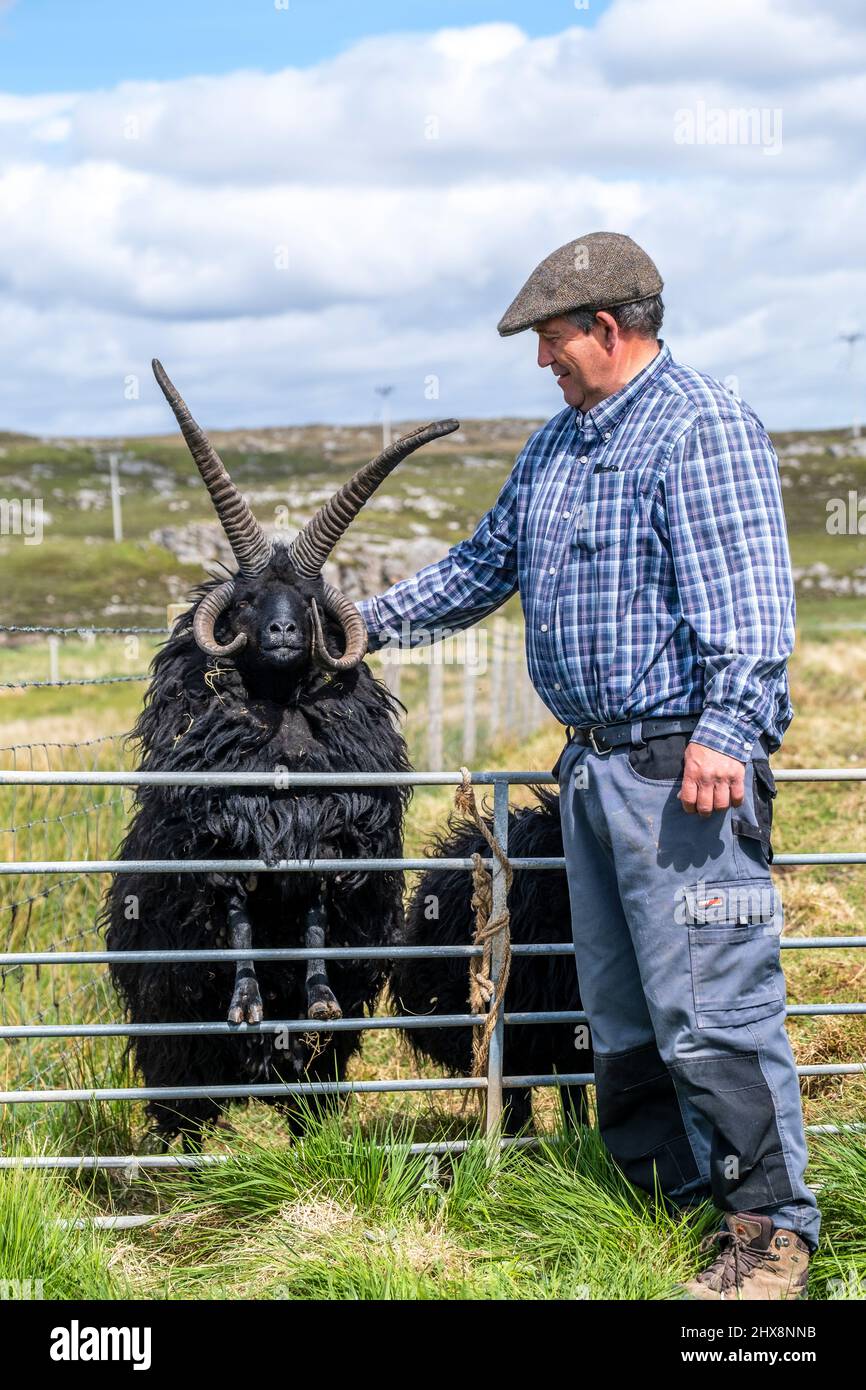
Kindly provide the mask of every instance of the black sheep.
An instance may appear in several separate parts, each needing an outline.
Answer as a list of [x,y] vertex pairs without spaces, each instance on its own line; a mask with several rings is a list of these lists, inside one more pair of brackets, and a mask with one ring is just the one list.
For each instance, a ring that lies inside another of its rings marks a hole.
[[[401,945],[453,945],[470,943],[473,937],[472,876],[469,870],[428,870],[420,877],[409,903]],[[587,1026],[568,1023],[505,1025],[503,1075],[592,1073],[592,1053]],[[564,869],[515,870],[508,895],[511,943],[572,942],[568,887]],[[403,959],[396,961],[389,986],[399,1014],[455,1014],[469,1012],[467,958]],[[581,1009],[574,954],[560,956],[512,956],[505,998],[506,1013]],[[508,857],[563,857],[558,795],[540,786],[534,789],[539,805],[508,811]],[[431,1058],[453,1076],[470,1074],[473,1029],[464,1027],[403,1030],[416,1056]],[[477,851],[489,858],[490,850],[474,823],[452,812],[446,830],[435,837],[430,851],[438,857],[467,858]],[[513,1087],[504,1090],[503,1133],[514,1134],[532,1119],[531,1089]],[[562,1086],[561,1094],[566,1120],[587,1123],[585,1086]],[[492,831],[492,817],[484,818]]]
[[[119,856],[126,859],[279,859],[401,857],[403,818],[410,791],[405,786],[287,788],[283,772],[409,771],[406,747],[393,719],[400,705],[363,662],[367,633],[355,605],[320,577],[324,562],[363,504],[401,459],[424,443],[457,427],[452,420],[428,426],[397,441],[344,485],[289,545],[268,539],[158,362],[153,369],[188,442],[240,567],[235,577],[205,582],[152,662],[152,678],[134,732],[143,771],[219,770],[273,772],[274,787],[143,786]],[[371,1009],[387,974],[387,961],[192,963],[122,964],[122,953],[129,950],[391,945],[401,929],[403,875],[399,872],[144,873],[132,870],[115,874],[104,909],[107,947],[118,954],[110,972],[133,1022],[220,1021],[253,1026],[262,1020],[333,1019],[358,1016]],[[360,1047],[361,1032],[266,1033],[246,1028],[236,1035],[140,1036],[131,1045],[148,1087],[343,1079],[348,1059]],[[153,1100],[148,1108],[164,1140],[182,1132],[188,1144],[221,1109],[218,1099]]]

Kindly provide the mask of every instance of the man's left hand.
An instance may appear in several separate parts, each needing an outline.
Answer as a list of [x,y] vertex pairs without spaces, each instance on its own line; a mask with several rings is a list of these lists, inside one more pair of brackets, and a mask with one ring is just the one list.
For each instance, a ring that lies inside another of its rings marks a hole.
[[695,742],[689,742],[685,751],[682,789],[678,796],[685,811],[707,817],[716,811],[722,811],[742,805],[745,792],[745,763]]

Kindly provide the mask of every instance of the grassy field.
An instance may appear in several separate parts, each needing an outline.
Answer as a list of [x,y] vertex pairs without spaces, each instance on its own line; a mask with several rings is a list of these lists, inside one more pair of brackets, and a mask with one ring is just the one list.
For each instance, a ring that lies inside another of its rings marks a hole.
[[[712,1210],[675,1220],[623,1180],[590,1127],[575,1137],[561,1134],[553,1091],[537,1090],[533,1101],[542,1150],[510,1150],[494,1165],[481,1142],[438,1164],[407,1152],[410,1141],[477,1135],[478,1101],[451,1093],[352,1097],[339,1113],[291,1145],[270,1106],[235,1106],[207,1146],[232,1161],[190,1174],[0,1172],[0,1280],[42,1280],[44,1297],[336,1299],[665,1298],[699,1264],[698,1241],[718,1223]],[[824,452],[782,455],[794,561],[801,570],[798,648],[790,671],[796,716],[776,767],[865,765],[866,635],[863,600],[852,588],[866,560],[866,537],[825,534],[826,498],[863,485],[864,460],[828,452],[842,436],[779,438],[781,451],[800,442]],[[188,468],[174,441],[141,441],[123,448],[163,471],[130,476],[129,538],[121,552],[106,538],[107,515],[55,498],[57,536],[24,554],[16,538],[2,538],[3,559],[25,586],[3,590],[5,623],[161,625],[166,601],[198,577],[146,538],[160,508],[186,497]],[[32,689],[14,683],[48,678],[51,658],[43,635],[0,645],[2,767],[117,767],[131,765],[122,737],[135,718],[143,682]],[[113,853],[127,814],[129,793],[107,788],[22,788],[0,791],[0,854],[4,859],[108,857]],[[866,1146],[861,1135],[814,1135],[808,1179],[819,1189],[826,1238],[811,1270],[810,1297],[822,1299],[866,1294]],[[0,879],[0,950],[95,946],[93,924],[105,880],[90,875]],[[0,1123],[3,1153],[131,1154],[148,1147],[141,1106],[105,1104],[8,1107]],[[441,447],[433,475],[400,470],[399,480],[449,498],[448,510],[433,521],[424,509],[370,514],[373,534],[404,533],[410,517],[444,539],[454,521],[463,535],[495,494],[516,440],[486,436],[482,424],[465,428],[470,465]],[[859,850],[866,846],[866,786],[853,784],[780,784],[774,836],[777,852]],[[120,1016],[99,969],[18,968],[0,979],[0,1023],[104,1021]],[[789,943],[798,937],[866,935],[866,871],[860,867],[778,869]],[[120,1041],[0,1043],[2,1087],[125,1085],[133,1081]],[[305,431],[264,432],[259,455],[246,439],[227,439],[235,469],[257,485],[275,460],[312,489],[347,472],[363,453],[351,430],[313,439]],[[858,1002],[864,998],[864,952],[784,950],[790,1003]],[[474,765],[548,770],[560,750],[560,731],[548,718],[531,731],[520,707],[494,739],[484,723],[489,674],[479,682],[479,745]],[[145,671],[158,638],[116,636],[63,640],[61,676],[135,676]],[[857,1015],[788,1020],[799,1064],[866,1060],[866,1021]],[[41,458],[51,487],[73,492],[98,478],[91,446],[50,451],[32,441],[5,439],[5,486]],[[803,1079],[804,1106],[809,1124],[866,1122],[866,1078],[834,1076]],[[350,1074],[358,1080],[419,1074],[394,1033],[370,1034]],[[419,789],[410,808],[405,853],[420,854],[451,803],[448,789]],[[413,763],[425,767],[426,670],[409,665],[401,689]],[[444,766],[462,762],[461,672],[446,665]],[[156,1224],[131,1231],[104,1231],[74,1224],[82,1214],[157,1213]],[[194,520],[208,515],[198,489],[188,489]],[[514,599],[504,613],[516,625],[520,609]],[[155,477],[164,478],[158,508],[153,498]]]
[[[535,1092],[535,1122],[549,1142],[541,1152],[510,1152],[498,1168],[485,1163],[482,1144],[436,1166],[407,1152],[409,1141],[477,1134],[477,1100],[444,1094],[354,1096],[337,1119],[313,1127],[302,1145],[290,1145],[271,1107],[257,1103],[229,1111],[229,1128],[213,1135],[208,1149],[233,1155],[230,1165],[190,1175],[3,1173],[0,1224],[15,1232],[0,1278],[41,1277],[53,1288],[98,1296],[177,1298],[429,1298],[672,1297],[674,1282],[698,1263],[697,1242],[716,1222],[710,1209],[687,1221],[672,1220],[622,1179],[590,1129],[577,1141],[560,1134],[553,1092]],[[866,640],[802,640],[791,672],[798,714],[778,766],[863,764],[862,733],[850,715],[866,690]],[[866,1152],[857,1137],[815,1136],[809,1178],[819,1186],[827,1240],[812,1270],[811,1297],[840,1297],[866,1279]],[[125,816],[124,795],[101,788],[4,792],[6,855],[94,857],[110,853]],[[4,1152],[133,1153],[148,1148],[140,1106],[105,1104],[8,1108],[0,1135]],[[120,737],[137,703],[136,686],[101,687],[105,703],[94,717],[41,711],[34,723],[17,720],[17,766],[118,766],[125,760]],[[4,948],[94,944],[92,924],[102,883],[90,876],[63,881],[3,879],[6,895],[0,918]],[[866,795],[859,784],[782,784],[777,809],[777,851],[860,848],[866,841]],[[866,876],[860,868],[778,870],[787,916],[786,937],[866,934]],[[0,996],[2,1021],[111,1019],[119,1015],[97,968],[68,973],[19,969],[6,976]],[[118,1042],[48,1043],[6,1044],[4,1085],[125,1085],[133,1080]],[[863,953],[786,950],[784,957],[791,1003],[855,1002],[863,998]],[[866,1026],[860,1017],[790,1019],[789,1030],[799,1064],[866,1058]],[[808,1078],[803,1084],[807,1123],[866,1121],[866,1088],[857,1076]],[[532,737],[481,748],[477,764],[548,769],[560,748],[557,727],[548,722]],[[73,1250],[53,1235],[57,1216],[72,1219],[83,1210],[102,1213],[159,1212],[160,1222],[145,1230],[76,1234]],[[351,1071],[357,1079],[410,1076],[418,1072],[398,1038],[371,1034]],[[422,789],[412,798],[406,852],[419,853],[451,802],[448,790]],[[39,741],[58,728],[79,746],[76,753]],[[407,704],[424,672],[408,670]],[[456,727],[446,765],[460,761]],[[56,699],[63,692],[37,691],[26,702]],[[377,1152],[376,1139],[398,1145],[391,1157]]]
[[[25,544],[23,535],[0,532],[0,561],[6,581],[0,593],[0,624],[107,625],[157,625],[164,620],[165,604],[182,598],[191,583],[201,578],[200,566],[182,563],[153,538],[160,529],[214,521],[209,502],[181,439],[173,437],[94,442],[72,440],[46,442],[0,434],[0,499],[41,498],[45,516],[41,545]],[[866,587],[866,515],[861,528],[841,535],[828,533],[828,505],[853,491],[866,498],[866,455],[839,431],[776,435],[793,561],[802,573],[799,586],[805,622],[863,622]],[[468,533],[492,503],[535,421],[465,421],[460,431],[406,459],[352,527],[353,542],[429,537],[449,545]],[[301,525],[331,490],[377,450],[381,441],[376,429],[310,427],[296,429],[214,433],[213,438],[234,478],[247,492],[263,525]],[[114,543],[106,453],[113,444],[120,456],[124,542]]]

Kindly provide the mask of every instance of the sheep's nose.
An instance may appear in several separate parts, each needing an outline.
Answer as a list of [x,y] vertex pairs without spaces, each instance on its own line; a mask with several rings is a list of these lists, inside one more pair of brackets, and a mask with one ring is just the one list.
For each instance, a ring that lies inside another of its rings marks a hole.
[[269,634],[275,637],[287,637],[296,632],[296,625],[292,620],[284,623],[274,621],[269,624]]

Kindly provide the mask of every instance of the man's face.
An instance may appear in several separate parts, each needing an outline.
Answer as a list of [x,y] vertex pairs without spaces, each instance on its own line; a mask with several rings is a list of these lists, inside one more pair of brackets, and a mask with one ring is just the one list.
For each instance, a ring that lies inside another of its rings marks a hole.
[[603,347],[604,326],[596,322],[589,333],[585,333],[561,315],[539,323],[534,330],[538,335],[538,365],[543,368],[550,368],[562,390],[566,404],[586,412],[605,397],[610,366],[608,356]]

